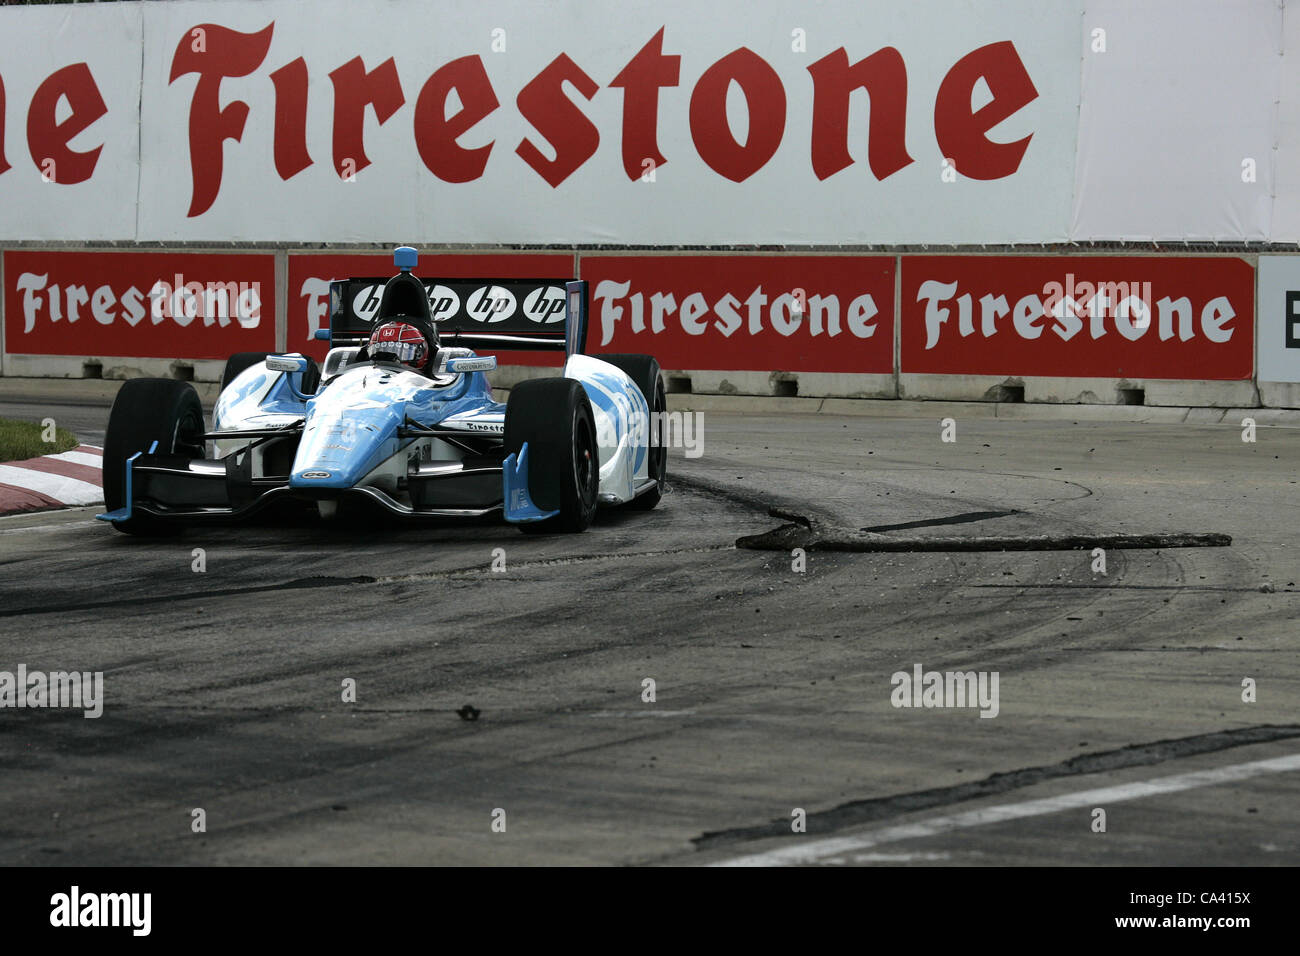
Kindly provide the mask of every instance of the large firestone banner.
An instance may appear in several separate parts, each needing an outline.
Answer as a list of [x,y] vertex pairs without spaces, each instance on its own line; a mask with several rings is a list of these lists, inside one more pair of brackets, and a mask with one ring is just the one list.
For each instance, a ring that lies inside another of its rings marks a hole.
[[347,0],[227,1],[0,8],[0,239],[72,240],[627,244],[1006,242],[1061,240],[1069,222],[1079,87],[1079,4],[1066,0],[810,4],[757,0],[598,2],[594,0],[400,0],[360,4]]
[[0,240],[187,242],[530,244],[647,246],[1045,243],[1066,240],[1300,240],[1300,21],[1295,0],[894,0],[813,4],[781,0],[439,0],[313,0],[227,0],[220,2],[75,4],[0,7]]

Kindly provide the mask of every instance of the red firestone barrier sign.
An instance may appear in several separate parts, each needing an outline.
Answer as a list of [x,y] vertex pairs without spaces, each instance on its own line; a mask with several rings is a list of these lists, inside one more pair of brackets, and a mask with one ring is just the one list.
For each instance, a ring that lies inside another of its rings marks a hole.
[[653,354],[664,368],[692,370],[763,370],[891,374],[893,366],[895,258],[876,256],[592,256],[581,258],[581,278],[588,280],[590,297],[588,351]]
[[1103,257],[907,256],[902,258],[901,297],[901,372],[910,373],[1127,378],[1182,380],[1240,380],[1252,377],[1254,341],[1254,268],[1236,257]]
[[6,353],[67,356],[120,356],[188,359],[223,359],[238,351],[272,351],[275,346],[274,255],[154,253],[12,251],[4,253]]
[[[655,355],[665,369],[891,374],[894,370],[895,278],[900,265],[901,372],[915,374],[1241,381],[1253,377],[1255,314],[1254,266],[1235,256],[1084,256],[638,255],[582,255],[579,276],[589,282],[588,352],[634,352]],[[28,251],[5,251],[3,299],[6,353],[38,356],[224,359],[234,352],[276,350],[274,254]],[[381,280],[393,273],[391,254],[302,254],[288,256],[287,349],[323,359],[328,345],[312,335],[328,325],[329,280],[370,274]],[[450,253],[421,256],[421,278],[569,278],[575,271],[571,253]],[[558,353],[505,352],[505,364],[558,365]]]

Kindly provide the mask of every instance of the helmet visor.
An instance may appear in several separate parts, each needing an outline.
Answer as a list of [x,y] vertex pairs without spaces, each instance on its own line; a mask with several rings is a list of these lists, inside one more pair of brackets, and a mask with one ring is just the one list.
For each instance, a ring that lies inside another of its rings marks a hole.
[[408,364],[416,362],[421,358],[424,347],[421,343],[384,341],[371,347],[374,352],[394,355],[398,361]]

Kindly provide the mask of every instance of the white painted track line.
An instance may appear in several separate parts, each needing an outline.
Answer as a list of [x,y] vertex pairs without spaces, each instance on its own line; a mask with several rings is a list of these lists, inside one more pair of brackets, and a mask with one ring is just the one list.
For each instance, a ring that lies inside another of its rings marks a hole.
[[822,839],[718,862],[712,866],[776,866],[816,863],[902,840],[927,837],[975,826],[1131,800],[1232,782],[1264,774],[1300,771],[1300,753],[1286,756],[1137,782],[1076,792],[1059,796],[991,807],[862,833],[854,836]]

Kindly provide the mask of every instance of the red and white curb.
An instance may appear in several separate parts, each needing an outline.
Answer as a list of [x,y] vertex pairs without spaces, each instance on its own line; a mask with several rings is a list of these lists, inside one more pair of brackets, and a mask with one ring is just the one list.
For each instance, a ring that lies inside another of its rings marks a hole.
[[80,445],[72,451],[21,461],[0,464],[0,515],[103,503],[102,476],[102,449],[94,446]]

